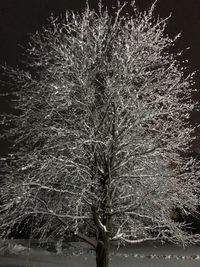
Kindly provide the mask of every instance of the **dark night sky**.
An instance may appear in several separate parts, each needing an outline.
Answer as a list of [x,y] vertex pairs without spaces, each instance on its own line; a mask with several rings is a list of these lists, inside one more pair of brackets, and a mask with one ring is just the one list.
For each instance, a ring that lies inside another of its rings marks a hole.
[[[65,12],[66,9],[72,9],[78,11],[84,7],[85,0],[0,0],[0,64],[4,64],[6,62],[12,65],[17,65],[22,51],[18,44],[26,46],[27,42],[27,33],[34,32],[44,26],[51,13],[57,15]],[[200,69],[200,0],[158,0],[156,12],[162,17],[167,17],[171,12],[171,18],[168,25],[167,32],[172,36],[180,32],[182,33],[182,37],[177,43],[176,48],[180,50],[190,46],[190,50],[185,51],[184,57],[189,60],[188,65],[192,71]],[[154,1],[150,0],[135,0],[141,10],[149,6]],[[0,113],[7,109],[7,103],[1,98],[0,105]],[[193,115],[193,121],[200,122],[200,115],[197,113]],[[116,4],[117,0],[104,0],[105,3],[110,6],[114,3]],[[198,88],[200,84],[200,74],[196,74],[196,87]],[[0,154],[2,154],[6,146],[0,142]],[[98,1],[96,0],[89,0],[92,6],[96,5]],[[200,100],[200,88],[198,93],[195,98]]]

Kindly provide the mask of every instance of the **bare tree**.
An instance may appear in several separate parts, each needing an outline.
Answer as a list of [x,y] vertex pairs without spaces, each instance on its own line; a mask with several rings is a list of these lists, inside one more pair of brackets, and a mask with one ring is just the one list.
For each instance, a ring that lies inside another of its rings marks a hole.
[[66,13],[66,20],[62,22],[52,18],[50,25],[41,32],[31,35],[25,62],[25,70],[6,68],[7,74],[18,97],[17,106],[21,114],[12,117],[12,133],[15,139],[9,162],[10,173],[2,189],[1,222],[1,236],[8,236],[12,228],[31,217],[34,224],[34,232],[39,233],[44,237],[56,233],[70,232],[92,245],[96,251],[97,267],[105,267],[109,265],[109,248],[111,240],[134,243],[159,239],[185,243],[194,241],[196,237],[185,231],[185,223],[172,220],[170,213],[176,208],[187,214],[194,212],[198,204],[198,181],[193,171],[187,172],[188,164],[184,159],[183,153],[188,150],[193,128],[189,126],[188,119],[193,107],[191,102],[192,74],[186,77],[176,56],[168,52],[175,40],[164,34],[166,20],[153,17],[154,4],[148,12],[140,13],[133,3],[132,10],[133,16],[123,15],[123,6],[119,6],[112,18],[100,3],[98,13],[87,7],[82,14]]

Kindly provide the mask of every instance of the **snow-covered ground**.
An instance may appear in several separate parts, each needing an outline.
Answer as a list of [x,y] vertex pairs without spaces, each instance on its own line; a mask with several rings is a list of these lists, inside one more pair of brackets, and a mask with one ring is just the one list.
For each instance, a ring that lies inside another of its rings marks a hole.
[[[142,244],[142,245],[123,247],[118,250],[113,247],[111,254],[111,267],[181,267],[200,267],[200,245],[184,248],[167,244],[162,246],[154,244]],[[65,254],[75,254],[73,255],[67,255],[51,253],[41,248],[27,249],[20,245],[15,245],[12,253],[0,256],[0,266],[3,267],[72,267],[95,267],[95,255],[91,251],[85,250],[84,244],[80,250],[80,246],[75,243],[70,243],[69,250],[73,253],[68,253],[65,248]]]

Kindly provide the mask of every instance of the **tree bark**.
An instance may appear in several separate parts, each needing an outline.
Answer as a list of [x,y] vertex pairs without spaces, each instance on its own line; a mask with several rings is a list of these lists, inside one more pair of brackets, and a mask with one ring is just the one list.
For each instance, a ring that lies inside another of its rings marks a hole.
[[109,249],[110,245],[109,242],[110,242],[108,237],[106,237],[99,240],[98,239],[96,250],[96,267],[109,267]]

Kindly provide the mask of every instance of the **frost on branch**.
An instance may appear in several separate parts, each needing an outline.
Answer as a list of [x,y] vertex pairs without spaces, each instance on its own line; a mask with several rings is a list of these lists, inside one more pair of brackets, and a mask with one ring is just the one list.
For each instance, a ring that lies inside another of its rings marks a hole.
[[[91,244],[89,237],[105,242],[106,238],[130,242],[159,239],[175,242],[184,242],[196,240],[186,230],[185,222],[180,223],[172,220],[170,214],[175,209],[189,213],[194,212],[199,202],[198,198],[199,184],[194,171],[187,172],[187,161],[184,155],[188,150],[193,130],[187,121],[194,106],[191,102],[192,75],[186,77],[176,56],[167,52],[175,41],[164,35],[166,20],[153,18],[153,9],[143,15],[136,11],[135,16],[124,16],[120,7],[113,20],[101,6],[97,13],[88,7],[80,16],[67,11],[65,21],[51,19],[49,27],[30,37],[30,44],[25,62],[25,70],[6,69],[18,98],[18,102],[16,108],[20,109],[20,114],[12,118],[13,126],[12,133],[15,137],[10,165],[10,174],[6,177],[2,192],[1,235],[9,235],[11,229],[22,222],[32,220],[35,226],[32,233],[47,236],[72,232]],[[19,196],[21,201],[15,203]]]

